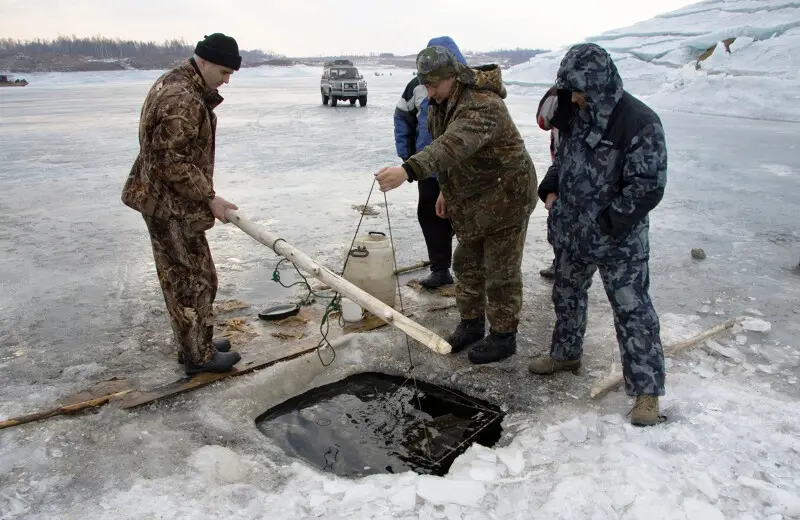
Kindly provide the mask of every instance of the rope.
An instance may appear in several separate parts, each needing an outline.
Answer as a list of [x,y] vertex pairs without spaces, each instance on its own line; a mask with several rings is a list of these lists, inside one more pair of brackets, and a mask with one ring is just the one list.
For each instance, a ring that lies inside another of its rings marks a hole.
[[[409,364],[408,372],[414,384],[414,396],[417,401],[418,408],[421,412],[422,406],[417,381],[413,374],[414,366],[413,362],[409,336],[405,333],[406,344],[408,356]],[[398,271],[396,255],[396,250],[394,246],[392,229],[388,203],[386,192],[383,192],[384,198],[384,204],[386,212],[387,223],[393,256],[394,272]],[[425,449],[426,447],[426,455],[430,458],[431,441],[429,437],[427,425],[423,424],[423,429],[426,440]],[[396,276],[397,293],[401,309],[401,313],[405,314],[400,284],[399,275]]]
[[[366,209],[368,205],[377,180],[378,179],[374,178],[363,209],[362,209],[360,218],[353,236],[350,247],[346,256],[342,270],[340,274],[342,276],[345,270],[352,250],[363,220]],[[387,208],[387,218],[388,216],[388,206]]]
[[[306,306],[312,295],[322,298],[330,298],[331,300],[327,305],[319,328],[322,338],[316,348],[317,355],[323,366],[330,366],[336,358],[336,352],[327,337],[330,325],[330,315],[335,312],[339,313],[339,325],[344,325],[341,310],[341,296],[337,290],[332,297],[318,294],[313,291],[307,279],[294,264],[292,264],[302,280],[286,286],[280,279],[279,266],[288,259],[282,258],[278,263],[273,272],[272,279],[287,289],[296,285],[305,285],[308,293],[302,304]],[[409,338],[406,333],[406,344],[409,364],[407,377],[404,382],[392,395],[396,394],[411,379],[414,384],[414,397],[417,402],[418,409],[422,412],[422,407],[419,390],[416,379],[413,374],[414,366]],[[338,274],[343,275],[345,271],[364,218],[365,210],[371,198],[377,179],[374,179],[362,211],[343,264],[342,271]],[[387,197],[384,191],[384,202],[390,241],[393,256],[394,272],[398,271],[397,261]],[[426,442],[425,448],[428,459],[432,461],[430,452],[431,442],[427,426],[423,424]],[[399,275],[396,275],[397,292],[399,299],[401,313],[405,313],[404,304],[400,284]],[[329,361],[325,362],[321,354],[321,349],[326,346],[331,349],[332,355]],[[275,245],[284,239],[278,238],[273,244],[273,251]]]
[[[326,308],[319,328],[322,338],[316,347],[316,351],[321,364],[326,367],[332,364],[335,360],[336,356],[336,352],[333,346],[328,339],[329,328],[330,324],[330,315],[335,312],[339,312],[339,324],[343,326],[344,322],[341,313],[340,296],[337,292],[332,296],[323,295],[313,291],[307,279],[293,262],[292,265],[302,280],[289,285],[284,284],[281,280],[279,271],[280,265],[284,262],[288,262],[288,259],[282,258],[276,265],[272,275],[272,280],[278,283],[285,288],[290,288],[297,285],[305,285],[308,292],[305,298],[301,301],[301,305],[308,305],[312,295],[324,299],[331,299]],[[331,358],[327,363],[324,361],[320,352],[323,347],[330,348],[332,353]]]

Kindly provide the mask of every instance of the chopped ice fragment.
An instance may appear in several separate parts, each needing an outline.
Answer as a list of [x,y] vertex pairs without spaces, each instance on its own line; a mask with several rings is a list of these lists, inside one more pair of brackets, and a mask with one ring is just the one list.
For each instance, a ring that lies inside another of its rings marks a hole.
[[707,340],[706,345],[708,349],[718,354],[723,357],[735,360],[739,360],[743,359],[743,356],[737,349],[725,347],[713,340]]
[[763,500],[782,514],[791,517],[800,515],[800,497],[790,492],[780,489],[773,485],[764,481],[743,476],[741,476],[736,480],[742,485],[759,491],[759,494]]
[[517,475],[521,474],[525,467],[525,461],[524,452],[520,449],[509,446],[505,447],[496,449],[495,451],[500,461],[507,467],[510,474],[513,475]]
[[477,460],[472,463],[469,474],[472,479],[478,481],[492,481],[496,479],[498,475],[498,469],[496,464],[488,462],[484,460]]
[[724,520],[724,516],[721,511],[714,506],[706,502],[693,498],[686,498],[683,503],[687,520]]
[[569,441],[575,443],[580,443],[586,441],[588,432],[588,428],[578,419],[574,419],[562,424],[559,428],[562,435]]
[[479,482],[462,480],[451,480],[425,475],[421,475],[418,481],[417,488],[417,495],[429,502],[435,505],[457,504],[467,506],[477,506],[483,498],[486,491],[483,483]]
[[755,318],[749,318],[744,320],[741,324],[745,330],[759,332],[767,332],[771,330],[771,323],[767,321]]
[[715,503],[719,498],[719,494],[710,476],[707,473],[702,472],[689,476],[690,481],[707,497],[710,502]]

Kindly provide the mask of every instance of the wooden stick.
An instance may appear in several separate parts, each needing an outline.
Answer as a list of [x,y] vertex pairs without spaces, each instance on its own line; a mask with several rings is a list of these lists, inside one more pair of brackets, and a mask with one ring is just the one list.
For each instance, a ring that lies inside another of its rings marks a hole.
[[[201,388],[221,380],[239,376],[308,354],[317,350],[319,343],[317,337],[301,343],[293,343],[286,346],[284,350],[278,351],[271,349],[251,355],[244,354],[241,363],[230,372],[224,373],[215,373],[203,372],[190,378],[184,377],[170,383],[146,390],[134,389],[110,393],[95,399],[64,406],[58,409],[68,413],[72,407],[84,407],[99,406],[117,397],[122,397],[120,404],[122,409],[129,409]],[[385,326],[386,322],[371,316],[358,323],[346,325],[343,329],[344,336],[337,336],[337,329],[331,330],[328,337],[332,346],[338,348],[349,340],[352,334],[367,332]],[[53,416],[52,410],[4,421],[0,429],[44,419]],[[437,307],[429,309],[406,309],[409,316],[417,312],[433,312],[442,309]]]
[[336,274],[329,269],[319,264],[302,252],[284,240],[244,217],[234,210],[226,210],[226,216],[228,220],[257,241],[265,245],[311,275],[357,303],[387,323],[393,325],[435,352],[442,354],[451,353],[451,345],[437,335],[385,304],[379,300]]
[[80,411],[88,408],[100,406],[105,404],[113,399],[120,397],[130,392],[132,390],[127,390],[119,392],[82,402],[56,408],[6,420],[0,422],[0,429],[4,429],[9,427],[32,422],[55,416],[68,414]]
[[398,268],[393,274],[398,275],[405,273],[417,270],[431,265],[431,261],[422,261],[406,266]]
[[[683,351],[696,345],[730,328],[745,319],[744,317],[736,317],[692,337],[665,348],[664,353],[665,357],[672,357]],[[615,388],[624,381],[622,372],[615,372],[612,366],[612,373],[593,386],[590,393],[591,398],[596,398],[606,394]]]

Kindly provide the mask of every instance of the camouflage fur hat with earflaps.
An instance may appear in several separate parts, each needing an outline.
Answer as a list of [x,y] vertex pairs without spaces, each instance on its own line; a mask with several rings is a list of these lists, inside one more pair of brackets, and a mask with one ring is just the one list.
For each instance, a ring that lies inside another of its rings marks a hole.
[[434,84],[442,80],[457,76],[462,66],[452,52],[446,48],[441,46],[431,46],[421,51],[417,57],[417,75],[420,82],[424,85]]

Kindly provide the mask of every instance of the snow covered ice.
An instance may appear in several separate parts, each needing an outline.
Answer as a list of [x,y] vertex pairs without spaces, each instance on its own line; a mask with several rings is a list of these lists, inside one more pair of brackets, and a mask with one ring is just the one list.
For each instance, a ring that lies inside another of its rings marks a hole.
[[[627,423],[631,401],[618,391],[592,401],[587,390],[618,361],[612,317],[599,280],[592,287],[584,369],[537,379],[526,373],[529,358],[547,351],[553,318],[549,284],[537,274],[553,258],[544,236],[545,209],[538,205],[531,221],[524,262],[525,306],[518,355],[494,366],[472,367],[463,355],[444,357],[412,347],[417,376],[489,399],[507,410],[502,440],[493,448],[471,446],[442,478],[403,473],[349,480],[322,473],[285,455],[262,436],[252,421],[269,407],[310,388],[367,370],[401,374],[408,368],[404,337],[391,327],[357,337],[337,349],[337,361],[326,369],[313,354],[131,411],[106,406],[94,414],[56,418],[0,431],[0,519],[37,518],[310,518],[489,519],[493,518],[602,519],[800,519],[800,349],[800,274],[794,269],[800,257],[800,157],[798,153],[800,4],[783,0],[705,2],[591,39],[612,50],[628,88],[656,108],[665,125],[670,157],[668,188],[664,200],[651,216],[652,296],[660,314],[663,342],[670,345],[736,316],[750,316],[742,325],[670,360],[662,411],[670,419],[658,427],[637,430]],[[0,90],[0,324],[0,419],[52,407],[59,398],[114,376],[134,377],[146,388],[180,376],[143,221],[119,201],[120,190],[136,152],[136,126],[142,99],[158,71],[27,75],[28,88]],[[217,191],[258,222],[276,230],[308,254],[336,268],[346,247],[376,170],[395,163],[391,117],[411,70],[378,77],[365,67],[371,95],[369,107],[321,107],[318,92],[319,68],[251,68],[236,73],[218,110]],[[237,298],[257,308],[297,298],[268,279],[277,258],[233,226],[216,226],[208,235],[221,280],[218,299]],[[563,48],[507,71],[508,105],[527,142],[541,180],[549,164],[548,135],[535,125],[536,104],[553,80]],[[413,185],[387,195],[400,265],[426,257],[416,219],[416,190]],[[458,317],[453,311],[418,318],[428,328],[445,335]],[[695,69],[694,55],[716,43],[718,49]],[[702,246],[708,259],[695,263],[687,251]],[[728,55],[720,41],[736,36]],[[368,223],[384,232],[379,216]]]

